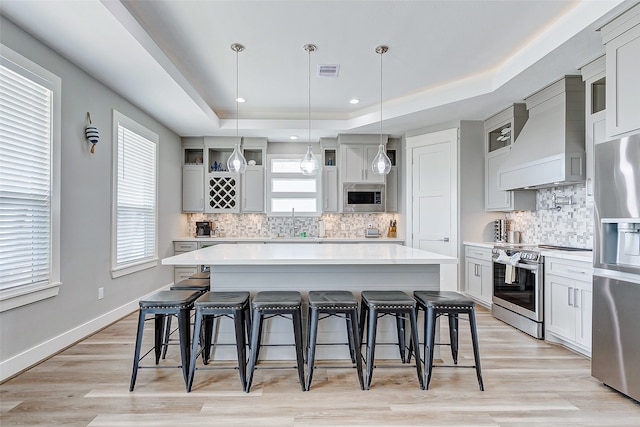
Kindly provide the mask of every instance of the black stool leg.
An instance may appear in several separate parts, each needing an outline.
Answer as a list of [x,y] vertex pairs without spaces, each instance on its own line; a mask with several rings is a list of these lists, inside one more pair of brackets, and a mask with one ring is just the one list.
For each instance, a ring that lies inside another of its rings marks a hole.
[[233,312],[233,317],[235,329],[235,333],[237,356],[239,375],[243,391],[246,387],[246,341],[245,328],[246,322],[244,318],[244,312],[242,308]]
[[352,363],[355,363],[355,348],[354,339],[351,332],[353,328],[352,324],[357,321],[357,316],[352,320],[352,314],[348,312],[345,316],[346,329],[347,333],[350,355]]
[[471,330],[472,339],[474,354],[475,366],[480,390],[484,392],[483,382],[481,372],[480,360],[479,351],[478,341],[474,309],[473,308],[468,312],[470,326]]
[[319,315],[318,309],[316,308],[309,307],[308,316],[308,321],[309,325],[308,330],[307,362],[307,368],[306,389],[309,390],[313,375],[315,358],[315,354],[317,338],[317,331]]
[[172,316],[173,315],[169,314],[164,316],[163,331],[164,331],[163,335],[162,348],[162,359],[165,359],[169,344],[170,337],[171,331]]
[[449,312],[447,314],[449,327],[450,343],[452,357],[455,365],[457,364],[458,358],[458,312]]
[[134,357],[132,374],[130,382],[130,391],[133,391],[137,377],[137,373],[139,365],[139,359],[141,347],[145,321],[145,312],[141,309],[139,313],[138,328],[136,340],[135,352]]
[[[410,312],[411,334],[411,338],[412,348],[415,348],[418,353],[419,353],[419,342],[417,322],[417,309],[412,309]],[[423,376],[421,368],[421,362],[419,354],[416,355],[416,369],[419,382],[421,390],[425,389],[424,383]]]
[[250,390],[254,372],[258,357],[259,345],[262,321],[263,321],[261,311],[259,310],[253,310],[251,339],[249,363],[247,371],[247,378],[245,390],[248,393]]
[[405,320],[402,314],[395,314],[397,330],[397,334],[398,342],[400,357],[402,363],[406,363],[405,353],[406,345],[406,339]]
[[[191,358],[189,365],[189,371],[187,383],[187,392],[191,391],[193,381],[196,368],[196,362],[200,340],[203,316],[201,310],[196,310],[196,314],[193,333],[193,338],[191,352]],[[204,359],[204,350],[207,343],[206,337],[203,343],[203,361]]]
[[361,345],[364,341],[364,332],[365,320],[367,319],[368,315],[369,307],[363,302],[362,301],[361,306],[359,324],[359,329],[360,341]]
[[365,386],[365,390],[369,390],[372,378],[373,370],[373,365],[375,358],[375,345],[377,325],[377,310],[374,308],[369,308],[367,336],[366,357],[366,369]]
[[358,316],[357,309],[355,309],[345,315],[351,320],[349,321],[350,329],[346,332],[352,338],[349,340],[353,342],[353,356],[355,360],[356,367],[358,378],[361,390],[364,390],[364,382],[362,370],[362,362],[360,337],[360,333],[356,324],[356,320]]
[[293,311],[292,316],[296,353],[297,365],[299,380],[301,387],[302,391],[306,391],[305,381],[304,366],[304,344],[302,330],[302,324],[301,309],[299,308]]
[[425,368],[425,382],[424,380],[425,389],[428,389],[431,377],[433,362],[436,320],[435,316],[436,316],[435,310],[431,307],[427,307],[425,315],[425,347],[424,356],[425,360],[424,364]]
[[154,333],[155,345],[154,349],[155,353],[155,363],[159,364],[160,359],[163,348],[163,344],[168,345],[168,339],[164,342],[165,321],[165,316],[168,316],[170,319],[170,315],[156,314],[154,321]]
[[190,309],[180,309],[178,316],[180,345],[182,365],[183,377],[186,385],[187,384],[189,371],[190,351]]

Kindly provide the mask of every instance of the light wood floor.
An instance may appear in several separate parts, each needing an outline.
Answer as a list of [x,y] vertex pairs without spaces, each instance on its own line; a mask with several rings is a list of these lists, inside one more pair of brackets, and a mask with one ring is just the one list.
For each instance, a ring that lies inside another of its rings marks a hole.
[[[480,345],[485,391],[479,392],[473,369],[436,368],[429,390],[420,391],[414,368],[375,369],[371,391],[360,391],[354,369],[347,368],[329,369],[318,366],[310,392],[301,392],[295,370],[260,370],[256,372],[251,393],[241,392],[236,370],[197,371],[192,392],[186,394],[180,371],[176,369],[148,369],[139,371],[135,392],[128,392],[134,346],[137,315],[131,315],[22,374],[0,385],[0,425],[5,427],[17,425],[114,426],[254,425],[267,426],[342,425],[551,426],[565,425],[588,426],[640,426],[640,404],[608,388],[590,376],[590,361],[564,348],[536,340],[496,320],[485,310],[478,311]],[[466,324],[462,323],[460,364],[472,360]],[[171,347],[166,364],[176,364],[177,348]],[[444,363],[450,363],[447,352],[443,350]]]

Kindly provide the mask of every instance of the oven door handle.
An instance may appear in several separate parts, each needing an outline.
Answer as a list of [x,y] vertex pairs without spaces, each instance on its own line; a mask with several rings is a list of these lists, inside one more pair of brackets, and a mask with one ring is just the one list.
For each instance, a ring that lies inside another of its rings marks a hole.
[[[514,266],[514,267],[523,269],[531,271],[535,271],[534,272],[538,270],[538,266],[536,265],[532,265],[519,263],[515,265]],[[492,261],[497,264],[507,265],[511,265],[511,264],[504,262],[500,262],[496,260]]]

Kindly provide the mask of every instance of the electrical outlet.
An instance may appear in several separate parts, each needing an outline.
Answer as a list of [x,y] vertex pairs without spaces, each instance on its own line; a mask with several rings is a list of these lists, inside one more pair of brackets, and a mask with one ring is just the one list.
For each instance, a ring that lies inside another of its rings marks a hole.
[[99,288],[98,289],[98,299],[103,299],[104,297],[104,289],[105,288],[101,287]]

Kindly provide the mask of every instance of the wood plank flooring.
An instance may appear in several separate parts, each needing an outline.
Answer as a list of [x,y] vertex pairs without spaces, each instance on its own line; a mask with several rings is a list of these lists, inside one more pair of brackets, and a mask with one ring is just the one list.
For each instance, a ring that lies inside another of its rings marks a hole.
[[[246,425],[277,426],[338,425],[525,426],[640,426],[640,404],[610,389],[590,376],[590,360],[566,349],[534,339],[494,319],[487,310],[481,309],[477,312],[482,366],[485,392],[479,392],[474,369],[435,368],[429,391],[420,391],[413,367],[375,369],[371,391],[360,391],[354,369],[326,367],[332,363],[319,361],[310,392],[301,392],[295,370],[258,370],[250,394],[242,392],[236,370],[197,371],[192,392],[186,394],[180,369],[147,369],[139,371],[135,392],[128,391],[135,340],[137,314],[131,315],[20,375],[0,385],[0,426],[175,426],[198,425],[215,426]],[[461,322],[460,364],[471,364],[473,360],[466,322]],[[179,350],[173,345],[164,364],[178,365]],[[450,364],[448,349],[443,347],[443,363]],[[442,325],[442,333],[446,337],[446,326]]]

